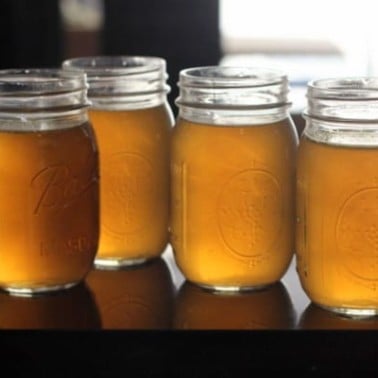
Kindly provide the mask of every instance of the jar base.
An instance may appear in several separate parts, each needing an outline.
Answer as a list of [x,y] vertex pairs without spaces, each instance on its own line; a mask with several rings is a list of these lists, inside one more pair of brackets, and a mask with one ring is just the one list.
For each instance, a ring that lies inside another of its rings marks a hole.
[[317,303],[313,303],[315,304],[319,307],[325,310],[344,317],[350,318],[361,319],[366,318],[377,317],[378,315],[378,308],[362,308],[342,307],[338,307],[322,305]]
[[191,281],[192,284],[201,288],[209,292],[211,292],[215,294],[220,294],[224,295],[231,294],[235,294],[249,292],[258,291],[263,290],[273,285],[271,284],[253,285],[249,286],[227,285],[210,285],[194,282]]
[[2,290],[13,296],[30,297],[35,296],[67,290],[74,287],[80,283],[80,281],[76,281],[70,283],[54,285],[44,286],[43,285],[34,287],[10,286],[5,286],[1,287],[1,291]]
[[105,270],[114,270],[121,269],[125,267],[129,267],[141,265],[147,262],[149,258],[134,258],[136,259],[130,258],[96,258],[94,262],[94,266],[96,269]]

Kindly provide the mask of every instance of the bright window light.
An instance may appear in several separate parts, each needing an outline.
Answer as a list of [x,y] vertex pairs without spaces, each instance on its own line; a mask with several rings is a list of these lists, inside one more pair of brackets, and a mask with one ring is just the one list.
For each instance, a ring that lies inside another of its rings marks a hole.
[[323,40],[333,42],[337,45],[345,45],[366,42],[369,31],[372,31],[370,23],[374,21],[373,28],[376,27],[376,15],[377,3],[373,0],[346,1],[342,0],[318,0],[314,1],[292,0],[279,1],[275,0],[254,1],[246,0],[220,0],[220,27],[222,36],[226,38],[274,39],[281,42],[300,39],[307,42]]
[[224,56],[220,64],[226,65],[245,64],[266,65],[272,67],[280,67],[288,72],[292,80],[294,103],[299,109],[304,105],[304,85],[307,80],[318,77],[344,75],[354,76],[359,75],[378,75],[378,18],[377,14],[378,4],[376,0],[318,0],[314,1],[292,0],[279,1],[275,0],[254,1],[248,0],[220,0],[220,33]]

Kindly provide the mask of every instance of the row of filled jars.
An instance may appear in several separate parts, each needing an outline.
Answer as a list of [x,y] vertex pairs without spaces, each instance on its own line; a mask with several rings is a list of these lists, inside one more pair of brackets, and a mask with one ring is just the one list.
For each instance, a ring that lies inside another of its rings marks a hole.
[[94,264],[98,268],[116,268],[138,264],[161,255],[169,242],[173,248],[176,263],[187,280],[201,287],[217,291],[252,290],[270,285],[282,279],[295,253],[299,278],[304,290],[313,302],[329,310],[353,316],[376,316],[378,311],[378,81],[373,78],[349,78],[319,79],[308,84],[308,105],[304,113],[307,122],[300,141],[290,115],[289,90],[287,74],[265,68],[245,67],[194,67],[181,71],[179,81],[178,116],[175,121],[167,101],[168,86],[165,60],[157,57],[79,57],[65,61],[59,70],[4,70],[0,77],[0,286],[12,294],[31,294],[68,288],[83,280]]

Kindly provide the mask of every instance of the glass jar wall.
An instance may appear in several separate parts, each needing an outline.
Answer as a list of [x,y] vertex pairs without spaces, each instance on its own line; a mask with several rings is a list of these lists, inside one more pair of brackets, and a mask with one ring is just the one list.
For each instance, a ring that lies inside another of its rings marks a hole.
[[68,288],[82,281],[91,268],[97,251],[99,232],[98,154],[96,141],[87,114],[87,85],[85,75],[57,70],[40,69],[26,70],[0,70],[0,281],[0,287],[13,294],[26,295]]
[[177,100],[179,114],[173,133],[171,156],[171,187],[172,199],[171,240],[177,264],[187,280],[211,290],[232,291],[253,289],[269,285],[281,279],[290,264],[294,250],[295,157],[297,141],[296,131],[289,113],[287,78],[284,74],[267,69],[256,68],[218,67],[193,67],[180,72],[180,94]]
[[377,168],[378,164],[378,78],[349,78],[321,79],[308,83],[308,106],[305,112],[306,124],[300,143],[298,155],[297,196],[297,253],[298,271],[302,286],[309,297],[314,303],[334,312],[350,316],[369,316],[378,314],[377,276],[378,246],[378,212],[377,208],[378,188]]
[[147,260],[162,254],[168,242],[169,194],[169,148],[171,128],[173,123],[172,113],[167,102],[167,93],[169,89],[166,83],[167,77],[165,60],[157,57],[117,56],[100,56],[70,59],[62,63],[65,70],[84,70],[88,77],[90,106],[89,115],[94,127],[99,147],[101,184],[100,185],[100,243],[95,262],[96,267],[116,267],[139,264]]

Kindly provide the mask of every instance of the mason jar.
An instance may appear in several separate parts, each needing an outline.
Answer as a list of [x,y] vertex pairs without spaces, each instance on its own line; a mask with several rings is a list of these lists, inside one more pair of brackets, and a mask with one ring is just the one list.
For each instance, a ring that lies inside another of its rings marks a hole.
[[0,287],[12,294],[27,295],[69,288],[82,281],[92,267],[98,246],[99,226],[98,152],[95,137],[87,113],[87,84],[85,75],[54,69],[12,69],[0,71],[0,281]]
[[99,268],[116,268],[124,266],[140,264],[163,253],[168,242],[169,198],[169,147],[173,116],[167,100],[168,86],[165,60],[158,57],[126,56],[99,56],[76,58],[63,62],[63,69],[85,71],[88,77],[89,89],[88,96],[91,103],[89,115],[93,125],[99,146],[101,183],[100,184],[100,242],[94,265]]
[[298,156],[297,193],[297,240],[296,245],[298,272],[302,286],[312,302],[330,311],[352,317],[373,316],[378,314],[378,177],[377,173],[378,161],[378,78],[360,77],[326,78],[309,82],[307,91],[308,103],[304,114],[306,125],[300,141]]
[[289,113],[290,105],[288,101],[288,79],[284,73],[264,68],[211,66],[189,68],[181,71],[179,77],[178,118],[173,130],[171,156],[171,189],[172,197],[171,238],[175,259],[182,273],[188,281],[210,290],[229,291],[250,290],[270,285],[281,279],[291,262],[294,250],[295,157],[297,142],[297,133]]

